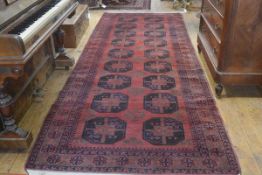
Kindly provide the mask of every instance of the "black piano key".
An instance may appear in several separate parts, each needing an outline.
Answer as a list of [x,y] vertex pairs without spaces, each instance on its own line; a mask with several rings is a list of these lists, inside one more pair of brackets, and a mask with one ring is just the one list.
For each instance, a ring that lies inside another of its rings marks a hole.
[[53,0],[51,1],[47,4],[47,5],[43,7],[38,11],[21,23],[9,32],[9,34],[18,34],[18,35],[20,34],[28,28],[36,21],[42,16],[50,9],[55,6],[55,5],[61,1],[62,0]]

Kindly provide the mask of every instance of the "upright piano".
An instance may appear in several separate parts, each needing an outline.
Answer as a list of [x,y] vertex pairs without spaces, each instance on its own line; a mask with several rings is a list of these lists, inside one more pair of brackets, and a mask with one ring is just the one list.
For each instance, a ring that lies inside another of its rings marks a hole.
[[32,101],[27,99],[33,94],[37,95],[37,91],[40,86],[38,80],[47,78],[39,75],[41,71],[45,71],[48,77],[48,71],[52,66],[68,68],[73,65],[74,61],[66,55],[63,45],[64,33],[61,29],[61,25],[66,18],[73,14],[78,4],[77,0],[14,0],[10,1],[6,0],[0,0],[0,87],[0,150],[10,149],[22,150],[28,148],[32,139],[31,133],[17,126],[17,124],[20,119],[17,115],[24,113]]

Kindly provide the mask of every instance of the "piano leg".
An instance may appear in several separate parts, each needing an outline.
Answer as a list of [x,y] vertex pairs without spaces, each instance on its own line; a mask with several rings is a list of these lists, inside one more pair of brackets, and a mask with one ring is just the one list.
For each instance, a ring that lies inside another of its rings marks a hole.
[[12,102],[12,97],[8,94],[3,91],[3,88],[0,88],[0,117],[2,118],[3,124],[3,131],[0,132],[0,149],[9,150],[7,149],[12,149],[23,150],[28,148],[29,147],[32,140],[32,135],[16,125],[14,115],[13,117]]
[[55,59],[55,63],[56,67],[65,67],[66,70],[68,70],[70,66],[73,66],[75,61],[71,58],[66,55],[64,45],[64,38],[65,32],[60,28],[62,27],[59,27],[55,34],[55,44],[57,48],[57,50],[59,54],[57,58]]

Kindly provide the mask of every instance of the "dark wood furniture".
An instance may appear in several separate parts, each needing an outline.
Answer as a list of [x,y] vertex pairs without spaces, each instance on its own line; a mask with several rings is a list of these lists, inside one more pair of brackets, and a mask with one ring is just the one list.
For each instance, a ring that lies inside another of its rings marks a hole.
[[33,96],[39,95],[39,91],[55,66],[69,67],[74,61],[67,57],[64,50],[64,33],[61,29],[61,25],[66,18],[73,13],[78,5],[78,2],[73,0],[19,0],[5,7],[0,13],[0,150],[22,150],[28,148],[32,140],[32,136],[30,132],[26,131],[18,126],[19,121],[31,104]]
[[215,88],[217,96],[220,96],[224,86],[258,85],[262,85],[262,52],[261,54],[262,46],[262,0],[203,0],[200,21],[200,29],[198,37],[198,46],[199,52],[202,52],[213,77],[217,84]]
[[65,48],[76,48],[82,37],[84,33],[88,27],[89,23],[88,10],[88,5],[80,4],[77,8],[73,16],[69,16],[63,23],[61,27],[62,29],[65,33],[65,39],[64,44]]

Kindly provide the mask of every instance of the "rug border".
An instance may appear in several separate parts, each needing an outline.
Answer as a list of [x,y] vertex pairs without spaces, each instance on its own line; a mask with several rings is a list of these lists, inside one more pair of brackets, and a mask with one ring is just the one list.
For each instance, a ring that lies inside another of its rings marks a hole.
[[[200,54],[197,54],[198,52],[196,48],[195,49],[194,44],[189,35],[189,32],[187,26],[185,22],[184,14],[179,14],[181,15],[183,19],[183,23],[186,29],[187,36],[187,40],[190,42],[190,46],[194,51],[194,55],[197,59],[198,60],[196,64],[198,64],[201,68],[203,70],[203,74],[205,79],[208,86],[209,91],[214,101],[216,110],[217,110],[220,119],[224,129],[227,137],[232,149],[236,159],[238,167],[239,167],[239,174],[237,175],[241,175],[242,173],[241,167],[240,165],[240,161],[237,154],[236,149],[235,151],[233,143],[232,141],[230,136],[229,138],[229,134],[228,129],[225,124],[225,122],[223,118],[219,108],[218,107],[216,99],[214,94],[212,90],[211,84],[209,82],[207,73],[205,71],[206,69],[202,63],[200,52]],[[208,69],[207,69],[208,72],[210,70]]]

